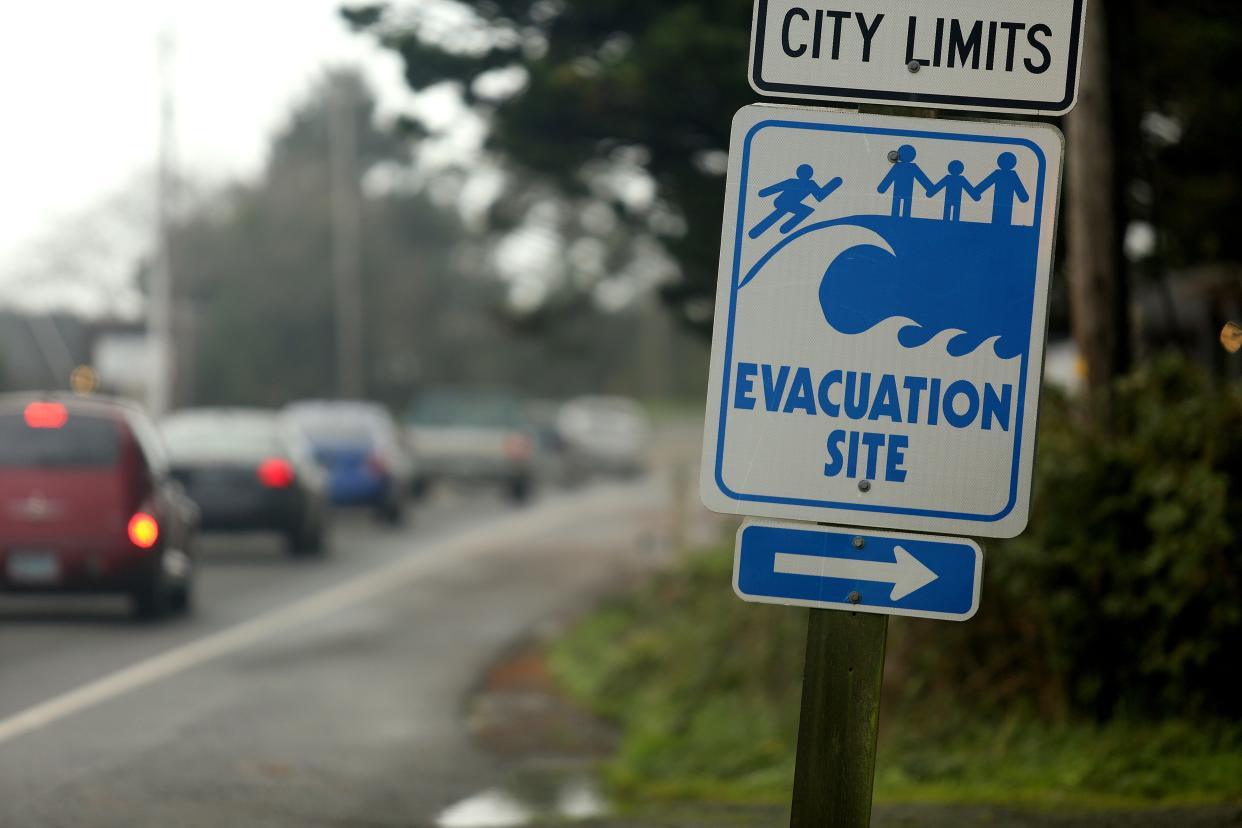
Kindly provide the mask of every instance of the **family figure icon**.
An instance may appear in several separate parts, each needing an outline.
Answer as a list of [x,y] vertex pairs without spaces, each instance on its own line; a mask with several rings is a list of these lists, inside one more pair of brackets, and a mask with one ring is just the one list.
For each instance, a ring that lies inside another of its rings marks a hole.
[[[1030,197],[1017,170],[1017,156],[1011,152],[1002,152],[997,158],[996,169],[975,185],[967,178],[965,164],[957,159],[948,163],[946,175],[934,183],[916,162],[917,149],[906,143],[890,156],[893,164],[877,188],[880,194],[892,192],[892,218],[912,218],[916,183],[927,198],[934,198],[943,193],[943,222],[961,222],[963,198],[968,197],[978,203],[990,189],[992,193],[991,225],[1012,226],[1015,201],[1026,203]],[[756,240],[784,218],[779,230],[782,235],[788,235],[814,213],[814,208],[806,203],[810,197],[821,203],[843,185],[843,179],[837,176],[822,185],[816,184],[814,168],[807,162],[798,166],[794,177],[767,186],[757,193],[760,198],[774,197],[772,212],[752,228],[747,235]]]
[[1011,226],[1015,199],[1025,204],[1030,198],[1016,170],[1017,158],[1012,152],[1002,152],[997,159],[997,168],[977,185],[972,185],[965,175],[965,165],[956,159],[948,164],[947,173],[939,182],[933,183],[915,161],[918,151],[909,143],[898,150],[893,165],[877,189],[882,195],[892,188],[893,195],[892,217],[909,218],[912,210],[915,182],[922,186],[927,197],[932,198],[944,191],[943,221],[960,222],[963,196],[967,195],[977,203],[989,189],[993,191],[991,224]]

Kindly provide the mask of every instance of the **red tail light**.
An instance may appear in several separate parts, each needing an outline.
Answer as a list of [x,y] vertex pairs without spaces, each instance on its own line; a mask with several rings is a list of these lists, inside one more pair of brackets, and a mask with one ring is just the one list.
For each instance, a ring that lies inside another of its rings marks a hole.
[[138,512],[130,519],[127,529],[129,538],[132,544],[141,549],[148,549],[155,545],[159,537],[159,526],[155,518],[145,512]]
[[389,474],[389,469],[387,464],[381,456],[373,453],[368,455],[366,462],[367,468],[376,475],[385,476]]
[[278,458],[269,458],[261,463],[257,470],[257,476],[262,485],[269,488],[286,488],[293,484],[295,477],[295,472],[292,466],[288,461]]
[[68,414],[66,407],[60,403],[46,402],[31,402],[24,408],[24,419],[27,426],[31,428],[42,429],[59,429],[67,422]]
[[527,435],[517,432],[507,435],[504,444],[504,451],[506,456],[512,460],[526,460],[531,456],[532,450],[532,441]]

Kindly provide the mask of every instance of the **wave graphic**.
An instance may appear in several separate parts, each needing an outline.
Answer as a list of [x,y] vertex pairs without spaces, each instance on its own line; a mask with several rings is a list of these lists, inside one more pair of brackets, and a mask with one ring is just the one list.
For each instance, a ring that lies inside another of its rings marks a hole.
[[[805,227],[775,245],[749,269],[739,288],[754,280],[777,255],[811,257],[808,266],[826,268],[818,289],[823,317],[832,328],[847,335],[861,334],[888,320],[901,321],[895,337],[907,350],[942,341],[948,354],[961,358],[986,345],[999,357],[1006,360],[1025,354],[1029,345],[1037,255],[1038,234],[1035,228],[877,216],[854,216]],[[808,237],[829,229],[849,226],[869,231],[869,240],[836,252],[819,237],[809,241]]]

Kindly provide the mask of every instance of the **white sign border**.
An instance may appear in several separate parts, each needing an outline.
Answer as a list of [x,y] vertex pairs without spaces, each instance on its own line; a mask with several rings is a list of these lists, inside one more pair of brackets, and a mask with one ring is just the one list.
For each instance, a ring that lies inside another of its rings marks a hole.
[[799,100],[979,111],[1001,114],[1060,116],[1067,114],[1076,106],[1078,100],[1088,0],[1073,0],[1075,7],[1073,12],[1075,31],[1071,33],[1071,48],[1067,73],[1066,96],[1057,102],[876,90],[854,89],[841,87],[815,86],[769,82],[763,79],[763,48],[768,0],[755,0],[752,22],[747,78],[752,89],[763,97]]
[[[1065,139],[1059,128],[1043,123],[1020,123],[992,120],[960,120],[864,115],[852,111],[753,103],[736,112],[732,125],[703,446],[700,474],[700,496],[706,508],[721,513],[868,527],[884,530],[922,531],[999,538],[1017,537],[1025,530],[1028,520],[1047,329],[1048,295],[1054,261],[1058,209],[1063,176]],[[1055,142],[1056,156],[1048,157],[1051,145],[1038,147],[1048,166],[1040,223],[1041,232],[1036,269],[1034,309],[1031,334],[1028,344],[1022,429],[1007,508],[994,517],[866,504],[868,493],[859,491],[854,504],[834,503],[750,494],[738,497],[718,479],[723,452],[718,443],[723,430],[722,412],[727,406],[725,374],[732,340],[732,306],[736,288],[734,253],[739,225],[742,171],[749,137],[761,124],[792,123],[791,119],[801,119],[802,123],[850,126],[873,126],[877,129],[924,135],[928,133],[978,135],[981,128],[995,130],[999,139],[1009,130],[1013,139],[1021,132],[1030,143],[1035,132]]]

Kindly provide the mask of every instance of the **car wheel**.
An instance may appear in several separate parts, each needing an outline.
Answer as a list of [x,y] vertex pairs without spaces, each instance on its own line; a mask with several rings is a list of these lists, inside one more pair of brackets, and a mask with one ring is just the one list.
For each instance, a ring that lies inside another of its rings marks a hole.
[[322,519],[316,521],[313,527],[296,530],[288,535],[287,543],[290,554],[295,557],[312,557],[321,555],[325,549],[325,533]]
[[193,580],[189,580],[172,591],[170,598],[170,608],[173,613],[180,615],[189,614],[193,607]]
[[515,503],[524,503],[528,501],[532,494],[532,486],[530,478],[526,477],[519,477],[511,480],[508,485],[508,489],[507,493],[510,500]]
[[162,578],[159,574],[153,574],[142,584],[132,591],[131,597],[134,613],[140,620],[150,621],[157,620],[167,615],[173,605],[173,597]]
[[404,511],[404,505],[399,495],[395,495],[379,507],[377,514],[380,521],[388,525],[393,526],[400,525],[403,521],[405,516]]

